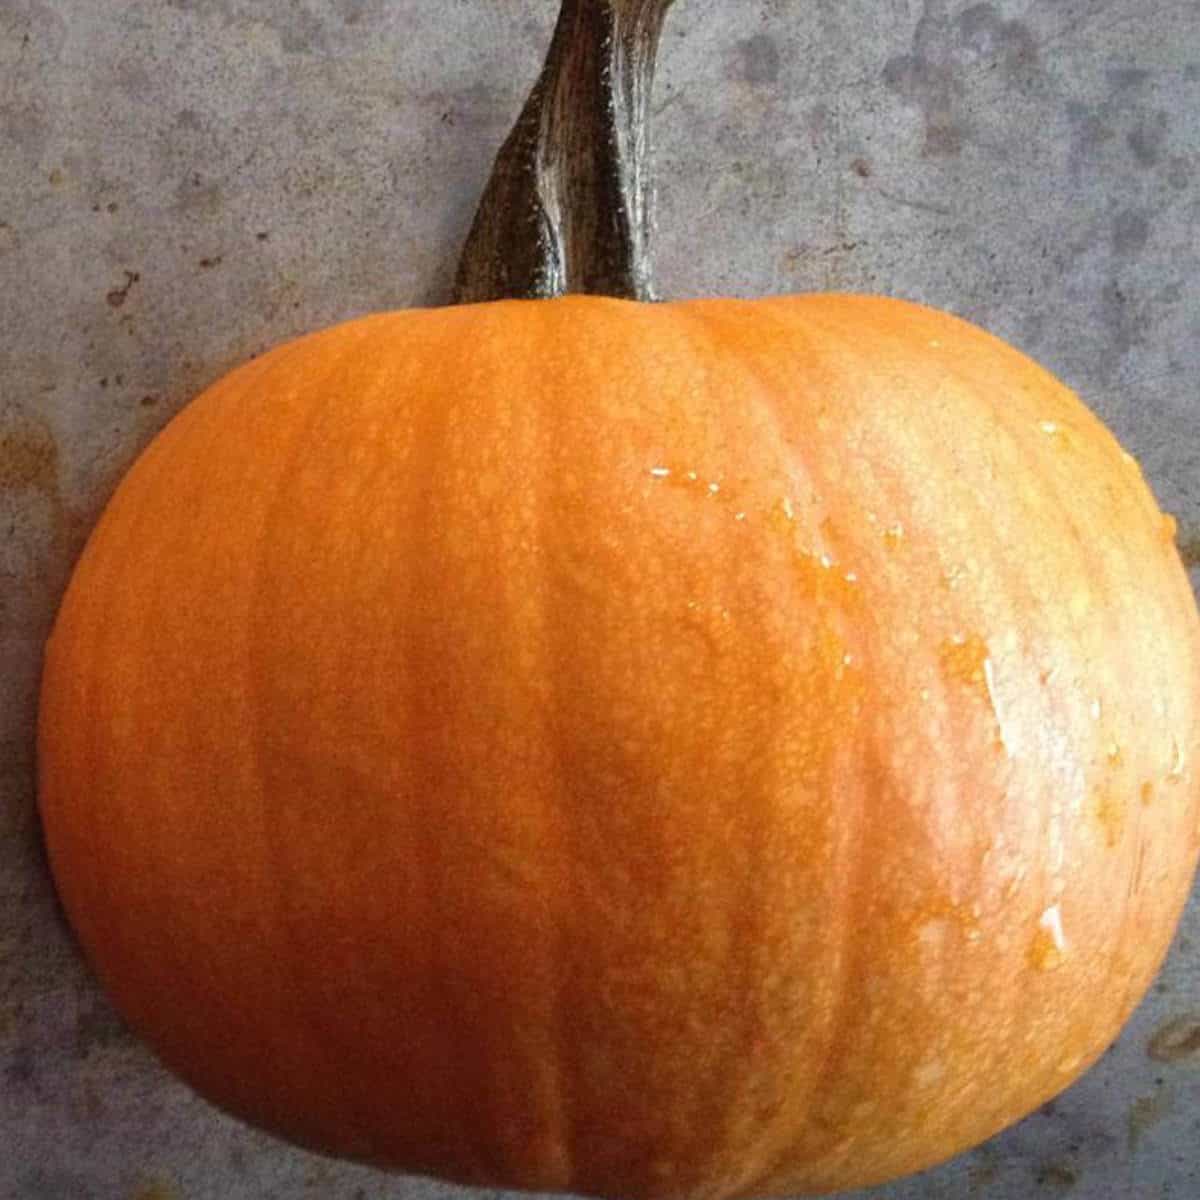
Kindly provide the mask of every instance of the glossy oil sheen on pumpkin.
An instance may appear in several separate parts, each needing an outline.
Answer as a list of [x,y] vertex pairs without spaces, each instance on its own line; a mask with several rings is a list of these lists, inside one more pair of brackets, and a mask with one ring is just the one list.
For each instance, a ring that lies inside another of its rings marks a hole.
[[1072,394],[1015,350],[954,318],[893,300],[817,297],[650,306],[584,298],[374,316],[283,346],[217,383],[167,427],[120,488],[81,560],[48,650],[41,723],[41,799],[50,853],[65,904],[93,962],[130,1022],[200,1091],[246,1118],[322,1149],[465,1181],[638,1196],[721,1196],[852,1187],[914,1170],[978,1142],[1060,1090],[1106,1048],[1159,967],[1197,865],[1200,629],[1186,576],[1139,470]]

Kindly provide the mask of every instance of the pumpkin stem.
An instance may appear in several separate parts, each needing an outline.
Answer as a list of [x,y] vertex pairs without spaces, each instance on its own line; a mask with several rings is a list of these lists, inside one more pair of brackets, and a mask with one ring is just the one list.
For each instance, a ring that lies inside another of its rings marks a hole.
[[653,187],[650,179],[648,126],[650,100],[661,30],[672,0],[564,0],[545,66],[515,126],[499,154],[463,252],[455,288],[457,304],[509,298],[548,298],[572,291],[643,300],[655,299],[649,250],[653,226]]

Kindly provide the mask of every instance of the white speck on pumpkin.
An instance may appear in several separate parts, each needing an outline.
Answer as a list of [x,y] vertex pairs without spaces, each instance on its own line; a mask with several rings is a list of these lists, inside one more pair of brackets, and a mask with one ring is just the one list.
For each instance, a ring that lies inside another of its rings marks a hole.
[[1039,920],[1039,926],[1049,935],[1055,950],[1061,954],[1066,948],[1067,943],[1063,926],[1061,907],[1057,902],[1044,911]]
[[1184,752],[1177,737],[1172,735],[1172,763],[1167,778],[1172,781],[1177,781],[1183,777],[1185,762]]
[[983,672],[985,685],[989,701],[993,711],[999,732],[1000,740],[1006,755],[1010,759],[1014,757],[1011,733],[1011,729],[1002,713],[997,694],[994,665],[990,656],[983,661]]

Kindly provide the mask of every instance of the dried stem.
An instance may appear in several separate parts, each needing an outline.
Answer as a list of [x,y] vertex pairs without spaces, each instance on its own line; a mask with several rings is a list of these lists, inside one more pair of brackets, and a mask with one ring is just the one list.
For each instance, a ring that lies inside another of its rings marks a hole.
[[650,253],[653,224],[653,190],[649,168],[648,119],[657,53],[665,16],[673,0],[564,0],[545,67],[497,161],[464,249],[454,293],[458,303],[510,298],[546,298],[574,291],[643,300],[654,299]]

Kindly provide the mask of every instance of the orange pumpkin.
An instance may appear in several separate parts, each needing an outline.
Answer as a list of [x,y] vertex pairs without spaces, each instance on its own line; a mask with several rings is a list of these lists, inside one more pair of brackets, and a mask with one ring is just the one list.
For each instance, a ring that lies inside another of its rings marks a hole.
[[579,297],[376,315],[296,341],[234,372],[181,412],[120,486],[77,568],[47,652],[41,723],[41,808],[60,894],[94,967],[130,1023],[196,1088],[230,1111],[311,1147],[471,1183],[641,1196],[726,1196],[847,1188],[910,1172],[979,1142],[1067,1086],[1108,1046],[1157,971],[1188,893],[1200,848],[1200,620],[1165,518],[1133,461],[1071,392],[1018,352],[958,319],[897,300],[813,296],[657,305]]
[[1018,353],[957,319],[890,300],[826,297],[653,306],[580,298],[375,316],[290,344],[233,373],[176,418],[123,483],[80,563],[49,647],[42,719],[42,808],[62,898],[97,969],[129,1020],[199,1089],[236,1113],[324,1149],[461,1180],[645,1196],[839,1188],[913,1170],[982,1139],[1063,1088],[1108,1045],[1155,974],[1188,891],[1200,842],[1200,626],[1169,528],[1132,461],[1071,393]]

